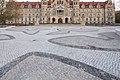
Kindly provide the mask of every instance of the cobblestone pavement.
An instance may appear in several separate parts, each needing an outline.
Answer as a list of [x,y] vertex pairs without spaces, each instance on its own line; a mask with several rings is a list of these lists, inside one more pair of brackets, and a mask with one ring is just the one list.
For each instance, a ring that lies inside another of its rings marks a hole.
[[[82,28],[78,25],[47,25],[20,27],[9,27],[0,29],[0,80],[75,80],[120,80],[120,45],[119,36],[115,34],[115,29],[116,29],[120,28],[120,27],[100,27],[86,26]],[[78,46],[83,46],[83,48],[79,47],[80,48],[76,48],[76,44]],[[37,52],[39,53],[42,52],[42,54],[36,55],[34,54]],[[58,44],[58,43],[62,43],[63,45]],[[53,41],[52,43],[49,41]],[[65,46],[68,45],[69,43],[69,46]],[[32,51],[32,54],[28,54],[31,53]],[[87,49],[86,47],[87,44]]]
[[14,39],[16,38],[10,35],[4,34],[0,34],[0,41],[5,40],[9,40]]
[[49,40],[49,42],[50,42],[61,45],[75,48],[87,49],[94,50],[98,50],[113,51],[119,51],[120,53],[120,41],[115,39],[110,38],[108,39],[100,38],[96,37],[92,37],[80,35],[81,36],[70,36],[57,38]]

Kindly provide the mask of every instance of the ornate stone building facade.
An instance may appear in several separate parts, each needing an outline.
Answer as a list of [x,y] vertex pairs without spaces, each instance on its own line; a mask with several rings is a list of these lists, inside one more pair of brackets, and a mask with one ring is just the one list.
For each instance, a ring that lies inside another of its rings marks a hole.
[[115,6],[112,2],[111,0],[108,0],[104,2],[81,2],[78,0],[46,0],[41,0],[41,2],[16,2],[17,6],[19,7],[20,15],[17,20],[12,21],[8,21],[8,23],[12,23],[29,24],[33,24],[50,23],[77,23],[94,24],[114,24],[115,22]]

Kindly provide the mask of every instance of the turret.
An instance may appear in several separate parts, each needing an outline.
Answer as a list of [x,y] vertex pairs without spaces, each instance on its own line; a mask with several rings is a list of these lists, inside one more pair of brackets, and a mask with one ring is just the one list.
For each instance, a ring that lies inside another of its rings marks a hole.
[[42,16],[42,20],[41,18],[42,22],[43,23],[47,23],[47,13],[48,1],[46,0],[41,0],[42,6],[41,4]]
[[48,1],[46,0],[41,0],[42,4],[43,5],[47,5],[48,3]]
[[113,2],[111,1],[113,0],[108,0],[106,1],[105,12],[105,22],[108,24],[114,24],[115,22],[115,6]]
[[73,5],[75,6],[79,6],[79,0],[73,0]]
[[73,0],[73,10],[74,14],[73,18],[74,16],[74,20],[75,22],[73,23],[80,23],[79,18],[79,0]]

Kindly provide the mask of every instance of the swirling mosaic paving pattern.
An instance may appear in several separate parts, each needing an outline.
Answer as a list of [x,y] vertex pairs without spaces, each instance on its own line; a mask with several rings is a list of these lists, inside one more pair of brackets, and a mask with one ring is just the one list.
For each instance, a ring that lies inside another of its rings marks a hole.
[[[52,80],[55,79],[59,80],[63,79],[67,80],[66,79],[70,80],[71,79],[79,80],[78,79],[86,80],[90,79],[91,80],[119,80],[120,78],[117,77],[110,74],[106,72],[96,68],[80,62],[78,61],[73,60],[65,57],[52,54],[40,52],[30,52],[32,53],[28,53],[17,58],[11,62],[7,64],[1,68],[0,69],[0,78],[1,80],[5,80],[5,78],[9,79],[10,80],[19,80],[23,79],[32,78],[29,80],[36,79],[40,79],[42,80],[42,78],[47,80],[52,79]],[[34,57],[37,56],[39,57]],[[33,75],[31,74],[35,74]],[[35,75],[36,74],[36,77]]]
[[120,61],[119,59],[120,55],[120,37],[115,33],[115,29],[119,27],[113,28],[109,27],[102,28],[104,27],[95,27],[93,28],[89,27],[81,28],[75,25],[71,26],[73,27],[68,27],[71,25],[67,25],[63,27],[60,25],[56,25],[52,28],[51,25],[42,25],[41,27],[37,26],[39,27],[34,26],[34,27],[29,26],[21,27],[12,27],[1,29],[0,42],[0,80],[120,80],[120,73],[119,69]]
[[15,37],[7,34],[0,34],[0,41],[6,40],[10,40],[15,39]]
[[83,36],[79,35],[81,36],[73,36],[61,37],[48,40],[49,42],[60,45],[65,46],[76,48],[84,49],[97,50],[112,51],[120,51],[120,41],[119,41],[115,39],[110,38],[108,39],[104,39],[95,37]]

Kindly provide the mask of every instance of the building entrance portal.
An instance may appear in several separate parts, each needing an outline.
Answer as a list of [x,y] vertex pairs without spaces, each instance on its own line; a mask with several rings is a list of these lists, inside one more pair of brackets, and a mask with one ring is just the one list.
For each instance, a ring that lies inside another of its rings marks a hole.
[[65,23],[68,23],[68,18],[65,18]]
[[55,18],[52,18],[52,23],[55,23]]
[[58,21],[58,23],[63,23],[62,18],[59,18]]

